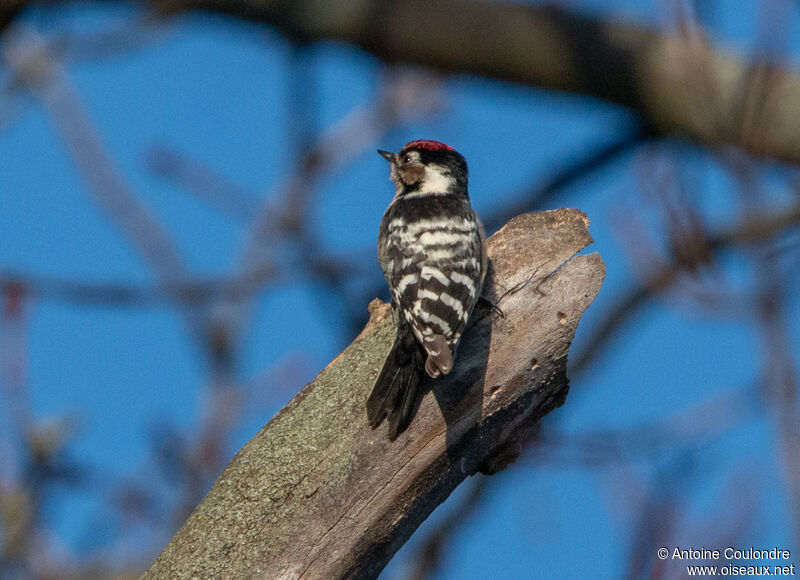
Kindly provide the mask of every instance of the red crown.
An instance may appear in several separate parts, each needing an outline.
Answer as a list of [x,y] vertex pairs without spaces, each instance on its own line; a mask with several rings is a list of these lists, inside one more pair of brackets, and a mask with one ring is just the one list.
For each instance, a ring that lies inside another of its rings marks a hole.
[[439,151],[443,150],[456,151],[453,147],[437,141],[431,140],[416,140],[408,143],[404,146],[402,150],[414,148],[415,149],[423,149],[431,151]]

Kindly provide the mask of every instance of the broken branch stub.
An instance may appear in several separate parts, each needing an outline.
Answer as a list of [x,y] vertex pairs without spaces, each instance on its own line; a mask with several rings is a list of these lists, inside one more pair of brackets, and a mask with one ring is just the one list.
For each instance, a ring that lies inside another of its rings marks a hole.
[[491,301],[499,301],[503,316],[481,309],[463,339],[452,374],[432,382],[409,429],[390,443],[384,426],[372,431],[363,405],[395,335],[388,306],[377,301],[370,305],[371,319],[363,333],[332,362],[238,452],[201,503],[143,577],[148,578],[374,578],[419,525],[469,474],[498,471],[513,459],[523,434],[543,415],[562,404],[567,392],[566,355],[580,317],[601,288],[605,270],[599,254],[575,255],[591,242],[584,213],[566,209],[518,216],[487,241],[491,265],[484,293]]

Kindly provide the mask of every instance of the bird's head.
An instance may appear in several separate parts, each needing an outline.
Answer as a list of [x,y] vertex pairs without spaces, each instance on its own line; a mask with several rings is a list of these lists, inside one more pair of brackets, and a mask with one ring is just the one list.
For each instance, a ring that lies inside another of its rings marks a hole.
[[380,150],[377,151],[391,164],[390,178],[395,184],[397,196],[419,197],[427,195],[440,195],[450,193],[463,193],[466,197],[468,172],[465,158],[451,147],[441,142],[429,140],[416,140],[407,144],[397,153]]

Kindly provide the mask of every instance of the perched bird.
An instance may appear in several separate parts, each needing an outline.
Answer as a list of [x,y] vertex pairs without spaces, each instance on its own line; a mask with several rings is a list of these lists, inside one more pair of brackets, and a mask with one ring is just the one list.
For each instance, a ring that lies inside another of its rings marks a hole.
[[480,296],[486,272],[485,238],[482,226],[472,209],[468,193],[468,171],[465,158],[450,146],[432,140],[416,140],[405,145],[399,153],[377,151],[391,164],[390,177],[395,186],[395,195],[381,221],[378,242],[379,262],[391,293],[396,339],[377,379],[366,405],[369,421],[374,429],[389,416],[389,438],[393,440],[411,423],[420,396],[423,373],[435,378],[452,370],[457,346],[474,307]]

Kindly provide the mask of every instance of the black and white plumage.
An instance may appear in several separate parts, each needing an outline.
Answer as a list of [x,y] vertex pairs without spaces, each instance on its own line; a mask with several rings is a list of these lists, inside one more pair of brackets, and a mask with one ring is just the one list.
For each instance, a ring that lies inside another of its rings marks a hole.
[[468,173],[465,159],[451,147],[435,141],[419,140],[410,142],[397,154],[379,151],[391,164],[391,178],[396,188],[395,196],[384,215],[380,227],[378,246],[379,261],[392,296],[393,315],[397,333],[395,342],[376,381],[367,403],[368,416],[373,429],[389,416],[389,436],[392,440],[409,425],[417,406],[423,373],[433,378],[452,371],[457,346],[481,292],[486,269],[483,229],[471,206],[468,194]]

